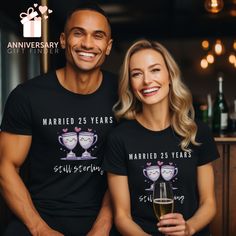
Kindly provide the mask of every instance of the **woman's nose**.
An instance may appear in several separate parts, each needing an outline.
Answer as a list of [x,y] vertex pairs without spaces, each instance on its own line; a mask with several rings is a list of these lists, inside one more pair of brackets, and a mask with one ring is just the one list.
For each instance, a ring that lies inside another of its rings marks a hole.
[[148,73],[144,73],[143,76],[143,81],[146,85],[147,84],[151,83],[151,78],[149,74]]

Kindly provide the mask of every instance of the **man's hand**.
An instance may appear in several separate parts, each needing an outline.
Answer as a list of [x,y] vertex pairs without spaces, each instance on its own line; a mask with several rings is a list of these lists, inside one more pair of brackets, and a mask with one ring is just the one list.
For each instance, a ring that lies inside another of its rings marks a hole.
[[39,236],[63,236],[65,235],[57,231],[52,229],[47,229],[49,230],[46,230],[38,235]]
[[92,227],[86,236],[109,236],[110,231],[112,226],[112,209],[111,204],[110,195],[108,191],[107,190],[104,196],[101,208],[97,217]]
[[109,236],[110,231],[111,227],[110,224],[102,223],[104,224],[96,223],[98,224],[94,224],[94,225],[91,229],[86,236]]
[[31,231],[31,234],[34,236],[63,236],[65,235],[53,229],[46,225],[44,225],[44,226],[37,229]]

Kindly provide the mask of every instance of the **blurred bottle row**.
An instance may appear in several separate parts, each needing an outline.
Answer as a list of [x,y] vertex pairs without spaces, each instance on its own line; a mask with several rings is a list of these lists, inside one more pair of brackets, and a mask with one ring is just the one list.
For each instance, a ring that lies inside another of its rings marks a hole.
[[233,106],[230,110],[226,101],[224,92],[223,87],[224,78],[222,73],[219,73],[217,78],[218,84],[218,90],[213,101],[211,94],[207,94],[207,103],[205,104],[200,105],[199,109],[200,113],[200,118],[209,125],[215,135],[236,135],[236,97],[233,102]]

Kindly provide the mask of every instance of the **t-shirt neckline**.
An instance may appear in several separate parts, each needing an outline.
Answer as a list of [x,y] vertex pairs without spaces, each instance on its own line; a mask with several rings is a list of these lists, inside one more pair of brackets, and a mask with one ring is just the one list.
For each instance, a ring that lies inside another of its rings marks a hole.
[[75,93],[67,89],[60,84],[62,83],[60,83],[56,73],[56,69],[54,72],[54,77],[57,87],[62,91],[73,96],[82,97],[92,97],[96,95],[101,91],[104,86],[105,75],[104,71],[100,71],[102,72],[102,74],[103,77],[100,85],[93,93],[87,94],[83,94]]
[[171,125],[170,125],[162,130],[156,131],[149,129],[145,127],[136,119],[134,119],[134,121],[136,125],[137,126],[141,129],[146,132],[148,132],[155,135],[162,135],[167,133],[171,131],[172,129]]

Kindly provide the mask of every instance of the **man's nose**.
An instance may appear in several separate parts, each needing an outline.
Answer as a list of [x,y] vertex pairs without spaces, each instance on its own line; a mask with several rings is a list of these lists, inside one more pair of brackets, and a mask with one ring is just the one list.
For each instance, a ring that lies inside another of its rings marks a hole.
[[89,35],[85,35],[87,36],[84,36],[82,41],[81,46],[86,49],[90,49],[93,48],[93,41],[91,36]]

